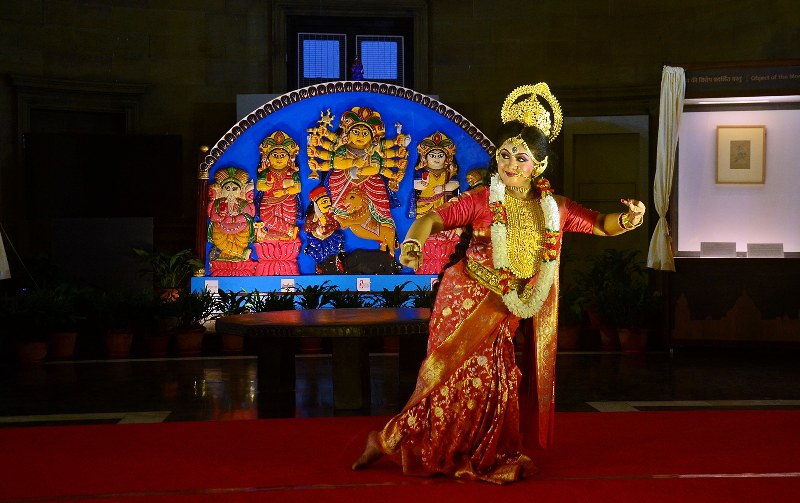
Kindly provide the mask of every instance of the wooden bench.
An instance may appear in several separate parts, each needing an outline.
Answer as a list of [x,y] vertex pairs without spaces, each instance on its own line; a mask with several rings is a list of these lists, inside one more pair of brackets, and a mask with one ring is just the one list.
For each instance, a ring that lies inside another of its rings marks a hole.
[[330,338],[332,350],[332,373],[334,408],[342,410],[366,410],[370,403],[370,371],[367,338],[400,335],[399,364],[400,393],[406,398],[413,391],[419,366],[425,357],[430,309],[424,308],[341,308],[337,309],[292,310],[225,316],[216,321],[217,332],[256,338],[258,402],[259,417],[295,417],[295,351],[298,337]]

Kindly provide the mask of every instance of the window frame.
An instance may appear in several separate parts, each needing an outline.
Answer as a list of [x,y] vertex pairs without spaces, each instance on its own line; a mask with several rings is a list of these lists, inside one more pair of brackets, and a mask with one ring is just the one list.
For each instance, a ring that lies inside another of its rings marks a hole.
[[[328,29],[318,31],[340,31],[330,28],[348,20],[371,18],[383,21],[397,20],[409,24],[405,40],[405,87],[409,87],[421,92],[427,92],[429,80],[428,59],[428,6],[426,0],[397,0],[388,5],[383,2],[366,2],[362,0],[339,0],[321,12],[318,0],[273,0],[272,33],[272,42],[273,46],[270,73],[272,77],[270,92],[283,93],[294,87],[290,81],[296,82],[296,73],[289,75],[290,59],[296,64],[296,50],[292,53],[288,38],[293,29],[290,25],[291,18],[318,16],[328,21]],[[370,30],[360,29],[359,33],[370,34]],[[349,73],[349,64],[346,69]]]

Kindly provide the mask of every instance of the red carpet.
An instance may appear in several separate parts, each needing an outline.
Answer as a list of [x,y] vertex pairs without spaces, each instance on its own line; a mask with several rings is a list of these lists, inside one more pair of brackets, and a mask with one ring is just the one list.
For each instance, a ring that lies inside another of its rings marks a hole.
[[481,483],[407,477],[390,460],[381,460],[369,470],[354,472],[348,468],[363,447],[366,432],[382,423],[382,418],[358,417],[17,428],[0,429],[0,502],[67,501],[244,502],[257,501],[315,502],[394,501],[493,501],[502,497],[505,501],[671,501],[792,501],[800,498],[800,411],[717,411],[605,413],[561,413],[556,415],[556,442],[538,477],[504,487]]

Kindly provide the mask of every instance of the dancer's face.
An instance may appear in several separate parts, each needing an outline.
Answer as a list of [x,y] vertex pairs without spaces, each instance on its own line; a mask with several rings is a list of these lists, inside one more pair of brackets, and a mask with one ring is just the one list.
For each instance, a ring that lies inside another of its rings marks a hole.
[[499,175],[504,184],[508,186],[519,187],[529,187],[531,183],[532,175],[534,168],[534,158],[526,146],[507,140],[498,150],[496,156]]

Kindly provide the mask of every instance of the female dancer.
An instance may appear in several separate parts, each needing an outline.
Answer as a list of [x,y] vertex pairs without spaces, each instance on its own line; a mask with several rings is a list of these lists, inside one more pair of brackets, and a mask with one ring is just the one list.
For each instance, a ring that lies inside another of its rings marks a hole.
[[[540,177],[547,166],[549,143],[557,136],[563,120],[559,104],[545,83],[516,88],[502,105],[502,125],[489,183],[466,192],[457,200],[414,221],[401,248],[400,263],[416,270],[420,265],[422,244],[430,234],[458,227],[472,227],[465,257],[444,271],[430,321],[428,352],[419,372],[416,389],[404,409],[380,430],[369,433],[365,451],[353,465],[354,470],[365,468],[385,454],[394,456],[402,465],[404,473],[412,475],[441,475],[500,483],[513,482],[537,471],[530,457],[523,453],[523,431],[538,428],[538,443],[545,448],[549,442],[552,425],[557,316],[558,270],[562,232],[581,232],[604,236],[618,235],[642,224],[645,205],[633,199],[621,199],[628,211],[601,215],[561,196],[554,196],[546,179]],[[535,335],[530,353],[532,371],[524,383],[515,361],[513,338],[521,319],[533,318]],[[538,421],[520,421],[528,416],[526,408],[538,415]],[[530,393],[534,400],[526,406],[521,391]],[[553,115],[541,104],[540,98],[549,104]]]

